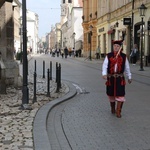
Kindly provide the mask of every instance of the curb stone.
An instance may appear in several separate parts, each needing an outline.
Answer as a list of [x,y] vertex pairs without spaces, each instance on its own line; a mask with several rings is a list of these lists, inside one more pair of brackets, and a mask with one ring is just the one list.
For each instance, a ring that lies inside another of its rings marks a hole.
[[64,96],[54,100],[41,107],[38,111],[35,117],[33,127],[33,136],[34,146],[35,150],[51,150],[50,142],[48,138],[46,126],[47,122],[47,119],[48,115],[53,108],[57,105],[65,101],[70,99],[76,95],[77,93],[77,91],[75,87],[69,82],[65,83],[69,86],[69,92],[65,95]]

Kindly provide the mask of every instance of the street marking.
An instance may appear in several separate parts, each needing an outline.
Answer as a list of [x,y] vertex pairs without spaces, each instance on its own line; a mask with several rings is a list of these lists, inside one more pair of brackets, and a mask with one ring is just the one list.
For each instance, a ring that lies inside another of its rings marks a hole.
[[87,94],[91,92],[87,92],[85,88],[81,88],[78,86],[79,85],[73,84],[76,88],[77,89],[80,91],[79,94]]
[[78,85],[74,84],[73,84],[76,88],[77,89],[81,92],[80,93],[84,92],[82,90]]

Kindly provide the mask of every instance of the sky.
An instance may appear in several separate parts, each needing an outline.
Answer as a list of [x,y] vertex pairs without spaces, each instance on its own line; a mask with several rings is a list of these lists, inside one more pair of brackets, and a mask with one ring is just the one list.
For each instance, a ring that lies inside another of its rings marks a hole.
[[26,0],[26,8],[31,11],[36,13],[37,15],[38,13],[39,19],[39,38],[43,37],[44,36],[51,31],[51,26],[53,25],[54,27],[56,23],[60,22],[60,13],[61,11],[60,6],[61,0]]

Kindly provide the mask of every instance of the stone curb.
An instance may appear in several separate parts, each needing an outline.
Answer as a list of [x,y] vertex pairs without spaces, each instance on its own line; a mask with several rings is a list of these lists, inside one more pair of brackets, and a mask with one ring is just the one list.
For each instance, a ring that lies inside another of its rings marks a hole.
[[65,101],[70,99],[76,95],[77,94],[77,90],[76,89],[71,82],[67,82],[65,81],[69,88],[69,92],[67,94],[60,98],[54,100],[50,102],[45,105],[42,106],[38,111],[35,117],[33,125],[33,133],[34,149],[37,150],[51,150],[50,142],[47,134],[47,126],[46,128],[48,114],[49,114],[52,109],[57,105]]

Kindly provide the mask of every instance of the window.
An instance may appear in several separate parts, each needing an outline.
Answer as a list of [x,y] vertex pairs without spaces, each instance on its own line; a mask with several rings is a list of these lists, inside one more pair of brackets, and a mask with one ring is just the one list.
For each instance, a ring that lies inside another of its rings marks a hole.
[[63,3],[65,3],[65,0],[63,0]]
[[72,3],[72,0],[68,0],[68,3]]

